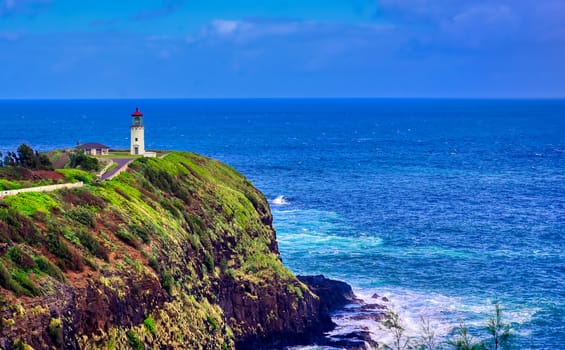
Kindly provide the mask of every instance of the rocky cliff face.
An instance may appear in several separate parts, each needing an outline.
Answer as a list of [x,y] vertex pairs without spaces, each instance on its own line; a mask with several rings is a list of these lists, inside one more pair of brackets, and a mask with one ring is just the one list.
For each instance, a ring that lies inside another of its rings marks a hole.
[[[332,323],[318,297],[283,266],[280,260],[270,210],[264,197],[249,181],[229,167],[211,159],[187,153],[172,153],[163,159],[138,159],[130,166],[130,170],[113,180],[98,184],[90,182],[85,188],[48,193],[37,193],[7,197],[0,201],[0,348],[141,349],[147,347],[165,349],[262,349],[304,342],[332,327]],[[89,177],[78,172],[73,175],[88,182]]]

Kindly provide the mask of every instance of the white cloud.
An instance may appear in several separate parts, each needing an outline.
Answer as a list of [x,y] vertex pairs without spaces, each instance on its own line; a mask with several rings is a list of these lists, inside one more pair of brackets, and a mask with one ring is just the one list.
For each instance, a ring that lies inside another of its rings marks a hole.
[[242,26],[240,21],[228,20],[217,19],[212,21],[211,25],[215,32],[222,35],[224,34],[228,34],[232,33]]
[[328,22],[296,20],[278,20],[260,19],[238,20],[215,19],[205,26],[195,35],[190,35],[185,39],[189,43],[193,43],[208,39],[218,39],[231,40],[237,43],[246,43],[263,38],[286,37],[301,34],[312,34],[330,37],[337,32],[344,32],[359,31],[363,33],[371,32],[376,34],[395,29],[395,25],[359,24],[343,24]]

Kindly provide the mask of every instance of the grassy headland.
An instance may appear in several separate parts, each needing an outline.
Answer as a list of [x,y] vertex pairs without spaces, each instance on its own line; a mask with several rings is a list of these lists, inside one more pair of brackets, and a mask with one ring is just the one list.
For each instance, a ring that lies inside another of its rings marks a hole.
[[166,348],[229,349],[238,343],[261,344],[273,341],[273,334],[301,335],[322,326],[317,323],[317,298],[283,266],[279,258],[271,214],[264,196],[243,176],[224,164],[195,154],[174,152],[163,158],[140,158],[131,163],[128,170],[112,180],[95,184],[92,173],[74,169],[59,171],[66,178],[86,180],[84,188],[44,193],[21,194],[0,200],[0,290],[2,322],[1,339],[11,344],[24,343],[39,348],[64,345],[68,348],[141,348],[145,346]]

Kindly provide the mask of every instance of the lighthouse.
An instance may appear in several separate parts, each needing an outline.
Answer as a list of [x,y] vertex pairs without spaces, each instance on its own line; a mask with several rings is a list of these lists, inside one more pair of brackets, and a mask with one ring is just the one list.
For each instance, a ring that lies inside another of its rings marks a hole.
[[130,153],[133,155],[145,155],[144,136],[143,114],[139,110],[136,106],[136,111],[132,113],[131,136],[130,138],[131,142]]

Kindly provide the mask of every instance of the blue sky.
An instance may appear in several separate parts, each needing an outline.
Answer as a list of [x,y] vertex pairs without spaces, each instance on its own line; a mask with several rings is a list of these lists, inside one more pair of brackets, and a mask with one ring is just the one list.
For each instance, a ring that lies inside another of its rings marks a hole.
[[476,98],[565,98],[565,0],[201,0],[0,0],[0,98],[145,98],[334,97],[453,97]]

